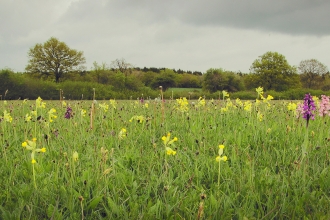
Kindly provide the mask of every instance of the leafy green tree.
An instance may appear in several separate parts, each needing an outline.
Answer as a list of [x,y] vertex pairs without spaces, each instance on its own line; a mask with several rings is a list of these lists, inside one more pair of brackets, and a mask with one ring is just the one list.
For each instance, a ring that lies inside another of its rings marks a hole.
[[239,76],[233,72],[229,71],[226,71],[220,68],[221,69],[214,69],[210,68],[212,69],[207,70],[203,77],[203,89],[212,92],[212,93],[221,90],[226,90],[230,92],[232,92],[239,91],[244,89],[244,85],[242,80],[240,76]]
[[303,87],[317,89],[321,87],[324,81],[324,78],[328,71],[327,67],[316,59],[308,59],[310,60],[305,60],[301,61],[298,67],[299,73],[301,74],[300,76]]
[[266,90],[270,90],[283,91],[292,88],[296,88],[300,87],[300,83],[299,76],[295,67],[289,65],[286,59],[283,55],[276,52],[267,52],[254,61],[250,69],[251,73],[256,75],[256,82]]
[[58,83],[63,74],[73,71],[79,70],[83,70],[85,68],[81,65],[85,63],[85,59],[83,55],[83,52],[71,49],[63,42],[53,37],[43,44],[37,44],[29,50],[28,55],[29,59],[29,63],[26,67],[26,71],[30,73],[37,73],[43,75],[54,75],[56,83]]
[[201,88],[202,86],[202,77],[198,75],[194,75],[186,73],[185,73],[178,75],[178,87],[185,88]]
[[176,78],[177,75],[173,70],[167,69],[163,70],[161,70],[159,74],[155,77],[151,84],[152,88],[157,88],[161,85],[164,91],[171,87],[175,87],[177,85]]

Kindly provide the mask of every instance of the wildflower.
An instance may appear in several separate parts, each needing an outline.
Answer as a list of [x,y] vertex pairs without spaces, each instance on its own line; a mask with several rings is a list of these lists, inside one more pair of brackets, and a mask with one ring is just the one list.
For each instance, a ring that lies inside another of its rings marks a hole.
[[273,96],[269,95],[268,95],[266,99],[266,100],[270,101],[268,100],[273,100],[275,98]]
[[81,117],[85,117],[86,115],[86,110],[82,109],[81,110]]
[[76,151],[74,151],[72,155],[72,158],[74,162],[78,161],[79,157],[78,152]]
[[238,98],[236,100],[236,104],[239,106],[243,106],[243,105],[242,101]]
[[145,103],[144,107],[147,108],[149,107],[148,103]]
[[177,137],[174,137],[171,141],[170,138],[171,134],[169,133],[168,132],[167,136],[163,136],[162,139],[165,147],[169,145],[171,145],[179,139]]
[[122,128],[119,133],[118,136],[119,139],[122,139],[126,137],[127,136],[126,132],[127,132],[125,128]]
[[224,100],[225,97],[229,97],[229,93],[227,91],[223,90],[222,92],[223,98]]
[[319,115],[322,117],[324,117],[326,115],[330,115],[330,108],[329,97],[325,95],[321,95],[321,99],[319,111]]
[[260,87],[256,88],[256,92],[258,93],[258,98],[260,95],[261,99],[265,98],[263,96],[263,87],[258,86]]
[[175,155],[176,153],[177,152],[173,150],[169,147],[164,148],[166,149],[166,154],[169,155]]
[[102,110],[103,109],[104,112],[107,112],[109,108],[109,105],[105,104],[106,103],[102,104],[100,102],[99,106]]
[[34,164],[36,163],[36,160],[34,159],[32,159],[31,163]]
[[45,102],[42,102],[42,100],[39,96],[36,100],[36,107],[39,108],[45,108],[46,104]]
[[217,156],[216,159],[217,162],[224,161],[224,162],[227,161],[228,157],[227,159],[227,156],[221,156],[223,157]]
[[48,112],[49,119],[49,122],[53,122],[53,118],[54,119],[58,117],[53,113],[56,113],[56,109],[53,108],[49,110],[51,111]]
[[186,98],[184,97],[185,98],[176,99],[176,102],[175,109],[183,113],[183,112],[187,112],[189,110],[188,106],[189,104]]
[[139,116],[134,116],[128,121],[131,122],[134,120],[138,122],[139,123],[143,123],[145,121],[145,117],[141,115]]
[[290,111],[295,111],[297,108],[297,104],[291,102],[287,105],[287,109]]
[[67,107],[67,109],[65,113],[65,116],[63,116],[67,119],[69,119],[73,117],[72,113],[72,109],[69,107]]
[[64,101],[62,101],[62,106],[65,107],[67,106],[67,103]]
[[30,122],[32,118],[32,116],[28,114],[25,115],[25,120],[26,122]]
[[263,120],[263,114],[259,112],[258,111],[257,116],[258,120],[261,121]]
[[224,162],[228,160],[227,156],[222,156],[223,152],[223,151],[225,147],[222,143],[220,146],[219,144],[218,156],[216,157],[216,161],[219,162],[218,174],[218,186],[220,186],[220,164],[221,164],[220,162],[223,161],[224,161]]
[[34,138],[31,140],[33,141],[27,140],[23,142],[22,142],[21,146],[27,150],[30,150],[31,152],[31,157],[33,165],[35,162],[36,164],[35,156],[36,151],[37,153],[41,152],[44,153],[46,152],[46,148],[42,147],[44,148],[38,148],[36,147],[36,143],[37,139],[35,138]]
[[252,103],[249,101],[245,101],[244,104],[244,110],[247,111],[251,111]]
[[204,107],[206,103],[204,98],[200,97],[199,97],[197,105],[198,109],[200,107]]
[[117,104],[115,100],[110,99],[110,103],[113,108],[116,109]]
[[304,99],[303,114],[303,118],[306,119],[306,127],[308,127],[309,119],[314,120],[314,116],[313,111],[315,110],[315,106],[314,101],[310,94],[306,94]]
[[11,123],[13,119],[12,118],[10,114],[11,113],[8,113],[5,109],[3,113],[4,116],[5,117],[3,117],[6,122],[10,122]]

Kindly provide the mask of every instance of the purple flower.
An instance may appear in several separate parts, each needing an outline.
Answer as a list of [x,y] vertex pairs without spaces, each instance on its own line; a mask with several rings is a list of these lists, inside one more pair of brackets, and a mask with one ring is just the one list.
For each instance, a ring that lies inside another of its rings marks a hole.
[[69,107],[67,107],[67,109],[65,113],[65,116],[63,116],[67,119],[69,119],[73,117],[72,113],[72,109]]
[[319,111],[319,115],[322,117],[323,117],[328,114],[329,116],[330,114],[330,108],[329,97],[325,95],[321,95],[321,99]]
[[309,119],[314,120],[314,116],[313,111],[315,111],[315,105],[311,95],[308,93],[309,94],[305,94],[303,110],[303,118],[305,118],[307,122],[306,127],[308,127]]

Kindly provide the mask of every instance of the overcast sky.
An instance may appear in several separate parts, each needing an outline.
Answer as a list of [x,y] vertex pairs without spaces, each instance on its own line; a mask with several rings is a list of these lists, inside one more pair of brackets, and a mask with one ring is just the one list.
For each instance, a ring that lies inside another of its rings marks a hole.
[[9,68],[19,72],[24,71],[28,61],[27,53],[29,49],[38,43],[43,43],[54,37],[66,43],[70,48],[83,51],[86,58],[86,69],[90,70],[94,61],[109,64],[114,60],[123,58],[128,62],[137,67],[162,67],[204,72],[210,68],[222,68],[226,70],[248,72],[253,61],[268,51],[277,52],[285,56],[290,65],[298,66],[301,60],[316,59],[330,68],[330,0],[324,0],[165,0],[9,0],[0,0],[0,69]]

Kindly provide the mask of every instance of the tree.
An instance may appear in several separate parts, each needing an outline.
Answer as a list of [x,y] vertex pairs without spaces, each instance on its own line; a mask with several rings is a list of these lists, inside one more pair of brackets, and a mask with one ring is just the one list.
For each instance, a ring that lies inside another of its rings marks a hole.
[[289,65],[285,57],[277,52],[267,52],[254,61],[250,69],[251,73],[256,75],[256,82],[266,90],[270,90],[283,91],[291,88],[295,88],[300,86],[299,75],[298,77],[297,71],[295,67]]
[[128,74],[132,72],[133,65],[127,62],[126,61],[126,60],[122,58],[123,59],[117,59],[111,62],[111,66],[115,69],[117,69],[126,76],[124,77],[127,78]]
[[240,77],[236,74],[234,72],[226,71],[220,68],[221,69],[214,69],[210,68],[212,69],[207,70],[203,77],[203,89],[212,92],[212,93],[221,90],[226,90],[230,92],[233,92],[243,90],[244,86],[242,81]]
[[319,87],[321,83],[322,84],[324,76],[327,74],[328,70],[326,66],[317,60],[315,59],[308,59],[310,60],[305,60],[301,61],[298,67],[299,71],[301,75],[301,80],[304,87],[309,88],[315,88]]
[[162,86],[163,91],[164,91],[171,87],[175,87],[177,83],[176,80],[176,73],[173,72],[175,71],[168,69],[164,69],[166,70],[161,70],[159,74],[155,77],[151,83],[152,88],[157,88],[160,86]]
[[55,81],[58,83],[63,74],[73,71],[78,70],[84,69],[85,68],[81,65],[85,63],[85,59],[83,55],[83,52],[71,49],[63,42],[61,42],[53,37],[43,44],[37,44],[29,50],[28,55],[29,59],[29,63],[26,68],[26,71],[32,73],[38,73],[42,75],[55,75]]

